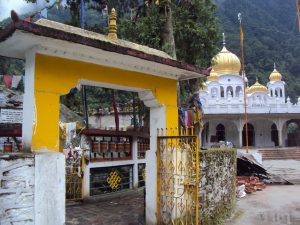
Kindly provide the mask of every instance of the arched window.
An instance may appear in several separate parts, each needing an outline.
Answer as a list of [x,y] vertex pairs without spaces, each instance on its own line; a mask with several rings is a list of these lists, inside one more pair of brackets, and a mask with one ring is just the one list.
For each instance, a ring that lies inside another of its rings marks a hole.
[[274,142],[274,145],[277,146],[279,145],[278,132],[277,127],[275,123],[273,123],[271,127],[271,141]]
[[218,143],[220,141],[225,141],[225,126],[222,124],[218,124],[216,128],[216,135]]
[[217,97],[218,93],[218,89],[215,87],[214,86],[211,90],[211,97],[213,98]]
[[[247,125],[248,131],[248,146],[255,146],[255,133],[254,126],[252,124],[248,123]],[[246,146],[246,125],[244,125],[242,133],[242,138],[243,146]]]
[[240,93],[242,93],[242,88],[239,86],[237,86],[235,92],[235,96],[238,97],[240,96]]
[[283,93],[281,88],[280,91],[280,97],[283,97]]
[[275,97],[279,97],[277,89],[275,91]]
[[224,97],[224,88],[225,87],[221,86],[221,94],[220,92],[221,97]]
[[232,86],[228,86],[226,90],[227,98],[230,94],[232,98],[233,96],[233,90]]
[[273,96],[273,92],[272,88],[270,92],[271,96],[272,98]]

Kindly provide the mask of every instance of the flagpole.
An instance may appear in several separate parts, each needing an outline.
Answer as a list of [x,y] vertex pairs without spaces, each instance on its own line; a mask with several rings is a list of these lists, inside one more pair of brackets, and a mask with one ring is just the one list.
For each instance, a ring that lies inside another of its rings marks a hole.
[[242,55],[242,76],[244,84],[244,112],[245,128],[246,146],[246,153],[248,153],[249,138],[248,137],[248,116],[247,112],[246,95],[246,87],[245,72],[244,55],[244,49],[243,45],[244,37],[242,26],[242,21],[241,12],[240,14],[239,12],[238,17],[240,24],[240,44]]
[[296,0],[297,15],[298,19],[298,24],[299,34],[300,32],[300,0]]

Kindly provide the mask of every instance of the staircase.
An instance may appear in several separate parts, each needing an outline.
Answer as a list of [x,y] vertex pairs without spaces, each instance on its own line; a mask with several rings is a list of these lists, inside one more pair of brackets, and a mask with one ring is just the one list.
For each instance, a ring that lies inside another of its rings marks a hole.
[[300,162],[300,147],[289,147],[284,148],[275,148],[263,149],[259,149],[258,152],[262,154],[262,160],[299,160]]

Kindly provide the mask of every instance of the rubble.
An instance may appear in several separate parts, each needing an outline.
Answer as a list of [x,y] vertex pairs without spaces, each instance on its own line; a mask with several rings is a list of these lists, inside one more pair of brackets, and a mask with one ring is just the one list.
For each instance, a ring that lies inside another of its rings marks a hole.
[[238,187],[244,185],[245,185],[245,191],[247,194],[252,193],[256,191],[260,191],[266,188],[266,184],[257,177],[253,176],[237,176],[236,179],[236,186]]
[[[266,184],[279,184],[292,185],[292,183],[280,177],[273,174],[268,173],[266,169],[263,166],[263,165],[256,161],[252,155],[239,152],[237,154],[237,176],[240,177],[246,177],[250,178],[250,177],[255,177],[262,182]],[[254,183],[254,178],[251,178],[252,180],[247,180],[250,182]],[[254,189],[249,186],[248,187],[250,188],[246,189],[252,191],[250,190]],[[236,185],[240,185],[242,184],[238,184]]]

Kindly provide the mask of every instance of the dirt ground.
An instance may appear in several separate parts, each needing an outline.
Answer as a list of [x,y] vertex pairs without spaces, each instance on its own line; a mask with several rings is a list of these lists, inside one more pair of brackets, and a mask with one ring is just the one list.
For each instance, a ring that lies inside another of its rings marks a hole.
[[237,200],[237,205],[234,216],[230,219],[226,221],[225,225],[300,225],[300,185],[270,185],[262,191],[250,194],[243,198]]

